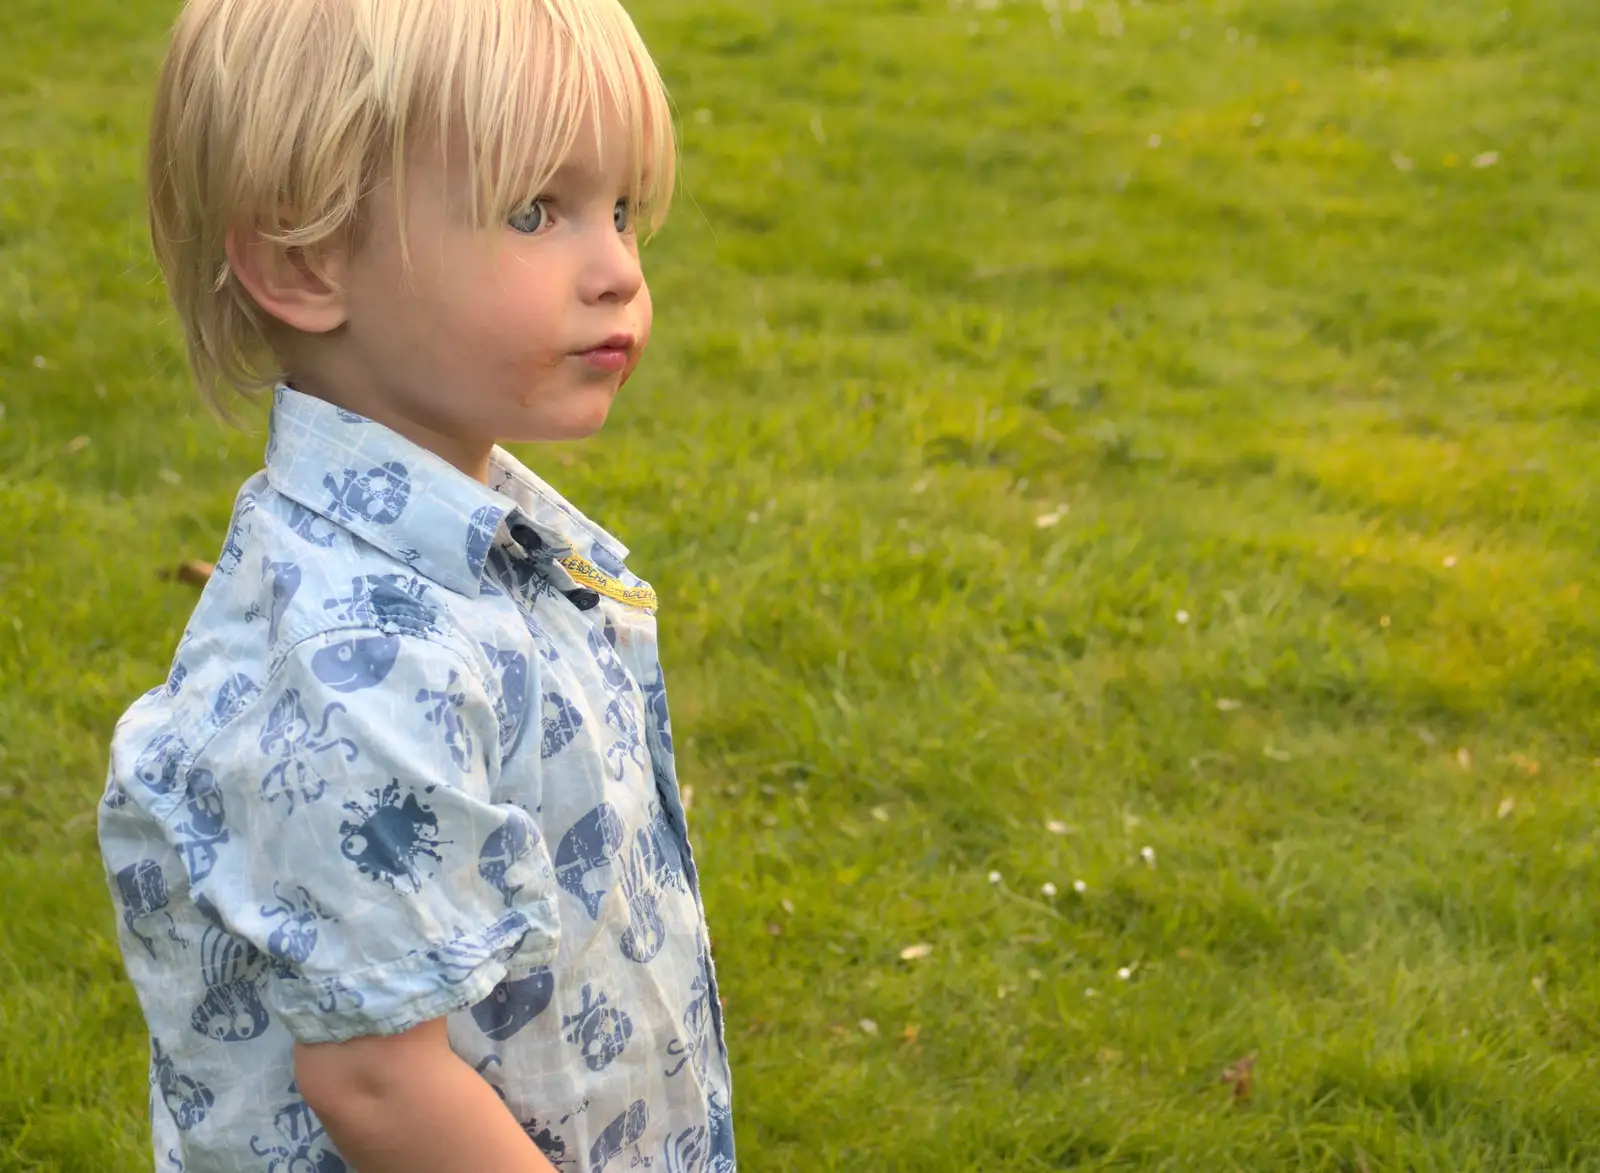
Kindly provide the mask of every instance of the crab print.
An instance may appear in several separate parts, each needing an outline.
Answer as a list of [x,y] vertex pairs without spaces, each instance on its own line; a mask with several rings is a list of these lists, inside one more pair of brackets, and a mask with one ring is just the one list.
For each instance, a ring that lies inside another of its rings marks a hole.
[[582,902],[592,920],[598,918],[600,905],[613,883],[611,865],[621,852],[624,832],[621,819],[611,804],[603,802],[577,820],[560,840],[555,859],[556,879],[561,887]]
[[541,759],[551,759],[573,741],[583,724],[583,718],[577,707],[558,693],[552,691],[544,694],[542,708],[542,730]]
[[328,737],[328,730],[333,714],[346,712],[343,704],[331,701],[320,715],[320,727],[314,729],[303,707],[298,689],[285,690],[268,715],[259,738],[260,749],[265,755],[280,759],[263,778],[260,787],[261,794],[271,804],[281,797],[287,800],[289,813],[293,812],[297,795],[305,805],[317,801],[326,790],[327,780],[318,767],[319,759],[330,753],[342,753],[345,762],[354,761],[360,753],[352,739],[340,736]]
[[149,1078],[152,1087],[158,1087],[163,1101],[179,1130],[187,1131],[202,1122],[215,1102],[215,1096],[207,1086],[178,1072],[172,1059],[164,1053],[159,1041],[152,1036],[150,1040],[151,1056]]
[[622,865],[621,887],[627,904],[629,923],[620,936],[619,945],[623,954],[631,960],[642,964],[651,961],[660,951],[666,939],[666,930],[660,916],[660,905],[663,895],[659,879],[664,868],[655,839],[644,828],[636,831],[632,847]]
[[342,521],[362,520],[379,525],[390,525],[399,520],[408,503],[411,489],[409,473],[406,466],[394,460],[360,473],[350,468],[343,469],[342,480],[336,481],[331,474],[324,476],[323,485],[331,495],[328,510],[330,515]]
[[391,624],[421,630],[433,627],[437,617],[435,609],[426,602],[427,584],[417,577],[396,574],[376,575],[369,574],[351,579],[349,593],[324,600],[324,608],[346,622],[379,625]]
[[490,1040],[501,1041],[511,1038],[546,1010],[552,1000],[555,987],[554,975],[548,966],[539,966],[523,978],[501,981],[486,997],[471,1008],[471,1014],[480,1031]]
[[526,657],[519,651],[498,649],[484,642],[480,647],[490,664],[500,675],[500,688],[496,706],[499,744],[502,750],[509,750],[515,741],[522,725],[527,698],[528,664]]
[[444,690],[419,689],[414,699],[417,703],[429,706],[424,712],[427,722],[443,727],[446,746],[457,768],[464,773],[472,773],[473,738],[461,713],[467,701],[465,690],[459,687],[461,677],[451,669]]
[[116,872],[115,880],[118,894],[123,906],[123,921],[129,932],[144,945],[153,960],[157,956],[154,940],[141,934],[136,926],[139,922],[158,915],[166,919],[168,938],[186,948],[190,944],[177,932],[176,923],[168,909],[170,900],[168,887],[160,865],[156,860],[143,859]]
[[273,1119],[277,1139],[266,1142],[258,1134],[250,1139],[250,1150],[258,1157],[269,1158],[263,1173],[348,1173],[348,1166],[325,1140],[325,1130],[310,1108],[301,1097],[296,1083],[290,1082],[288,1092],[293,1099],[275,1111]]
[[247,1041],[261,1035],[269,1026],[269,1016],[262,1000],[260,986],[268,964],[265,956],[248,942],[214,925],[205,930],[201,943],[201,976],[207,992],[191,1014],[191,1025],[198,1033],[224,1043]]
[[286,897],[277,881],[272,888],[277,903],[260,905],[261,916],[276,921],[267,942],[267,951],[275,958],[293,965],[302,965],[310,958],[316,947],[318,938],[318,923],[335,919],[315,900],[304,886],[296,886],[296,898]]
[[245,494],[238,499],[222,549],[214,565],[214,574],[225,577],[234,574],[244,559],[243,537],[246,519],[253,513],[256,507],[255,497]]
[[438,839],[438,818],[429,807],[423,805],[414,791],[401,796],[401,784],[396,778],[380,789],[367,790],[368,802],[348,801],[342,807],[355,817],[341,822],[341,854],[356,865],[360,873],[400,891],[419,892],[424,882],[433,876],[433,868],[423,861],[444,862],[437,849],[450,841]]
[[481,878],[501,893],[507,908],[511,907],[523,885],[511,885],[508,874],[516,864],[533,853],[543,840],[535,822],[521,809],[510,807],[506,813],[506,821],[487,836],[479,851],[478,860],[478,871]]
[[627,1148],[638,1143],[645,1133],[648,1123],[648,1108],[644,1100],[635,1100],[625,1111],[617,1116],[601,1133],[591,1148],[590,1155],[589,1173],[603,1173],[610,1162],[617,1157]]
[[190,773],[186,790],[185,819],[174,826],[174,845],[181,853],[191,886],[199,883],[211,873],[218,859],[218,847],[229,842],[229,833],[225,826],[222,794],[211,771],[204,768],[197,768]]
[[610,1007],[605,993],[594,994],[591,984],[585,984],[581,992],[582,1005],[577,1014],[563,1017],[562,1028],[567,1042],[578,1044],[589,1070],[600,1071],[620,1056],[633,1032],[633,1025],[628,1015],[620,1009]]

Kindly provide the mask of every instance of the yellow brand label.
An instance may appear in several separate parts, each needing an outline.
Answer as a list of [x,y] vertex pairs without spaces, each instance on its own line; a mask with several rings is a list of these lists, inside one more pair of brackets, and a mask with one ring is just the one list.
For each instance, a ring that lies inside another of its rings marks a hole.
[[658,599],[655,591],[647,585],[629,587],[579,555],[570,554],[558,560],[575,582],[625,604],[654,612],[658,606]]

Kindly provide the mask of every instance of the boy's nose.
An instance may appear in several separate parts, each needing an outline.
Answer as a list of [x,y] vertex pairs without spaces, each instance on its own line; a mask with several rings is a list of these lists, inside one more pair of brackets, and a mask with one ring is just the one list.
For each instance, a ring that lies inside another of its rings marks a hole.
[[585,302],[595,303],[609,301],[627,304],[637,296],[643,283],[642,267],[630,239],[613,232],[597,243],[580,279],[580,295]]

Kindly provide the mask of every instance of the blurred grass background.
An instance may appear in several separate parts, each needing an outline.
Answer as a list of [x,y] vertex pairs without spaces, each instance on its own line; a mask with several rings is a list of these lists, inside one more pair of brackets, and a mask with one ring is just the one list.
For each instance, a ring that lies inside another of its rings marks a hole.
[[[1600,620],[1595,616],[1600,338],[1600,9],[1585,0],[1044,0],[633,0],[680,109],[686,181],[671,224],[645,255],[658,310],[653,350],[600,438],[520,454],[635,550],[634,566],[657,586],[680,752],[727,1006],[741,1163],[748,1170],[1316,1169],[1321,1171],[1600,1169],[1600,949],[1592,906],[1600,871]],[[125,704],[162,678],[194,593],[157,572],[218,549],[234,490],[261,462],[261,414],[227,433],[196,405],[144,234],[139,178],[144,120],[172,0],[7,0],[0,26],[0,1171],[147,1169],[145,1034],[119,960],[93,833],[108,735]],[[1248,1098],[1218,1075],[1253,1055]]]

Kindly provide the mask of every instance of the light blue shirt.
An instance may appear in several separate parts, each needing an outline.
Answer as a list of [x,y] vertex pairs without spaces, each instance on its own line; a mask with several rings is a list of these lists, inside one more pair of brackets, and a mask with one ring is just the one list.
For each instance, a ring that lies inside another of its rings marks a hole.
[[487,487],[381,426],[283,386],[276,389],[266,467],[241,488],[223,549],[164,683],[136,702],[117,726],[98,828],[123,954],[150,1030],[151,1124],[157,1168],[200,1173],[337,1173],[347,1167],[293,1083],[293,1044],[392,1033],[447,1015],[451,1047],[489,1082],[557,1170],[587,1172],[731,1173],[734,1168],[729,1072],[702,904],[677,785],[656,632],[654,592],[622,563],[628,551],[508,454],[496,449]]

